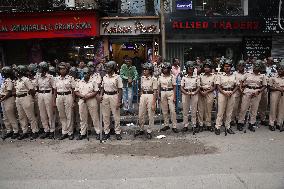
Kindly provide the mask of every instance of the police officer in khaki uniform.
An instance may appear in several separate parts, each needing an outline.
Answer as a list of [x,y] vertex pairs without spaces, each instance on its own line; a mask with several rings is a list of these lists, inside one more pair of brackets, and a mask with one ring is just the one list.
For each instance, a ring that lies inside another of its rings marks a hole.
[[216,78],[215,74],[212,73],[212,68],[213,66],[211,61],[207,59],[204,63],[203,67],[204,69],[204,73],[200,74],[200,93],[198,103],[198,118],[200,127],[200,131],[201,131],[205,130],[203,128],[204,124],[206,126],[206,130],[212,131],[213,133],[214,129],[211,124],[211,116],[214,99],[214,93],[213,93],[216,87],[215,82]]
[[188,131],[188,127],[189,123],[188,118],[189,109],[190,107],[193,135],[197,132],[196,124],[197,120],[197,113],[198,99],[200,87],[200,79],[198,75],[193,75],[194,70],[196,65],[195,62],[191,61],[187,61],[185,64],[186,72],[187,74],[182,78],[181,83],[182,100],[183,110],[183,122],[184,126],[182,130],[184,132]]
[[13,95],[14,91],[14,85],[12,79],[13,70],[9,67],[7,66],[2,68],[2,72],[1,73],[4,78],[5,78],[1,86],[1,96],[0,101],[2,105],[3,109],[3,121],[5,125],[6,129],[6,133],[3,137],[2,139],[4,140],[7,138],[11,137],[11,139],[15,139],[19,137],[18,128],[18,123],[16,118],[15,103],[15,96]]
[[53,124],[53,114],[54,110],[53,105],[53,95],[54,93],[53,88],[54,84],[54,80],[53,76],[47,73],[49,69],[47,62],[41,62],[39,65],[39,71],[40,75],[36,78],[36,84],[38,88],[38,103],[40,116],[42,124],[44,129],[44,134],[39,138],[43,139],[47,138],[51,139],[54,138],[55,126],[55,124]]
[[250,123],[248,129],[253,132],[255,132],[255,128],[256,118],[258,108],[261,97],[261,93],[265,90],[267,83],[265,75],[261,74],[260,72],[264,65],[262,61],[261,60],[257,60],[254,65],[253,69],[253,73],[247,73],[245,74],[244,79],[241,83],[241,91],[243,91],[243,94],[241,108],[239,115],[238,126],[238,130],[242,132],[243,129],[246,113],[249,107],[250,107]]
[[240,90],[240,82],[243,81],[244,77],[244,70],[245,62],[242,60],[240,60],[237,65],[237,71],[235,72],[234,73],[236,77],[238,89],[235,93],[235,100],[234,107],[232,115],[232,120],[233,122],[238,120],[238,117],[239,111],[241,107],[242,92]]
[[269,79],[269,84],[271,93],[270,94],[270,105],[269,124],[269,128],[271,131],[275,131],[275,126],[274,124],[276,120],[276,128],[280,130],[280,132],[284,131],[283,123],[284,117],[284,94],[283,96],[284,90],[284,59],[282,59],[282,60],[277,68],[278,74],[273,76]]
[[174,133],[178,133],[176,115],[175,109],[176,95],[175,90],[176,92],[176,78],[171,73],[171,67],[172,69],[171,63],[167,62],[165,62],[161,64],[162,69],[162,73],[160,77],[159,75],[158,81],[158,85],[160,96],[161,105],[164,121],[165,126],[161,129],[161,131],[165,131],[170,129],[169,124],[169,119],[168,110],[170,110],[171,119],[172,123],[172,130]]
[[232,73],[231,74],[232,60],[228,59],[223,63],[222,68],[223,66],[223,72],[217,76],[216,83],[219,92],[218,95],[218,110],[215,128],[215,133],[216,135],[220,135],[220,129],[224,121],[226,131],[230,134],[235,134],[231,128],[230,126],[232,114],[234,106],[235,100],[235,93],[238,89],[236,75]]
[[32,133],[31,139],[36,139],[38,136],[38,130],[39,132],[37,120],[35,114],[35,110],[34,101],[33,97],[35,96],[35,91],[30,79],[26,77],[27,72],[28,74],[28,69],[27,67],[23,65],[19,65],[17,68],[17,74],[18,78],[15,83],[16,95],[16,105],[18,113],[19,120],[23,133],[17,138],[20,140],[24,139],[28,137],[28,121],[29,121],[31,125]]
[[67,75],[68,72],[66,63],[62,62],[58,65],[60,75],[55,79],[54,89],[55,89],[56,104],[59,114],[60,121],[62,126],[62,135],[59,139],[59,140],[63,140],[69,137],[69,141],[74,139],[73,128],[73,118],[72,120],[73,112],[73,106],[74,100],[73,93],[74,83],[74,79],[69,75]]
[[[74,95],[73,112],[74,113],[72,117],[74,129],[74,134],[78,129],[79,131],[80,125],[79,105],[78,107],[79,98],[75,95]],[[74,87],[76,87],[79,82],[80,82],[78,69],[74,66],[70,68],[69,71],[68,75],[72,77],[74,81]]]
[[120,107],[122,104],[122,88],[123,86],[121,77],[117,74],[115,72],[117,67],[116,62],[112,61],[110,61],[105,64],[107,74],[103,77],[102,84],[101,96],[102,102],[101,104],[103,120],[104,124],[104,133],[103,140],[106,140],[110,138],[110,113],[112,112],[114,118],[115,126],[116,139],[118,140],[122,139],[121,135],[120,120]]
[[28,65],[28,77],[32,83],[33,86],[35,90],[35,95],[33,99],[34,100],[35,110],[34,108],[36,118],[38,123],[39,130],[39,134],[42,134],[44,131],[44,129],[41,123],[39,110],[38,101],[38,88],[37,83],[36,81],[38,76],[39,76],[37,64],[32,63]]
[[80,121],[81,119],[80,128],[81,126],[80,134],[77,140],[81,140],[85,138],[86,138],[86,134],[88,127],[88,114],[90,114],[95,129],[96,135],[96,139],[99,140],[100,129],[99,124],[98,105],[97,101],[96,96],[99,90],[97,83],[90,79],[92,74],[91,70],[87,67],[85,67],[84,69],[83,67],[83,72],[84,78],[77,83],[75,90],[75,95],[79,97],[79,101],[78,103],[79,107]]
[[148,62],[143,65],[143,75],[141,78],[141,90],[140,94],[141,94],[139,106],[139,125],[140,129],[139,130],[135,132],[134,136],[143,135],[144,133],[144,126],[145,122],[144,117],[146,113],[147,111],[148,113],[149,121],[149,125],[146,129],[146,137],[149,139],[153,138],[151,133],[154,126],[154,119],[156,100],[158,85],[157,79],[153,76],[152,77],[153,71],[153,64],[149,62]]

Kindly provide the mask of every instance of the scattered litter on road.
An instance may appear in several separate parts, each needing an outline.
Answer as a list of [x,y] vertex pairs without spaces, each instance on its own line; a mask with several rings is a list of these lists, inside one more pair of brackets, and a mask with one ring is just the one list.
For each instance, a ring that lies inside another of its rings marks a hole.
[[164,135],[159,135],[155,138],[159,139],[166,138],[166,136]]
[[273,141],[275,140],[272,138],[268,140]]
[[172,143],[167,143],[170,144]]

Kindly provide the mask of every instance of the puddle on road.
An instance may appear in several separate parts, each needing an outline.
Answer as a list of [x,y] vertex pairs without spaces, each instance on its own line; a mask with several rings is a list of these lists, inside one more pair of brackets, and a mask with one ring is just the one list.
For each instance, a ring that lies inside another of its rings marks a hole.
[[82,148],[78,148],[71,151],[69,153],[77,155],[80,154],[95,154],[114,155],[118,155],[141,156],[150,156],[166,158],[170,158],[182,156],[186,156],[202,154],[210,154],[215,153],[219,150],[215,147],[211,146],[207,146],[203,143],[196,141],[192,140],[174,140],[167,139],[163,140],[141,141],[118,143],[88,144]]

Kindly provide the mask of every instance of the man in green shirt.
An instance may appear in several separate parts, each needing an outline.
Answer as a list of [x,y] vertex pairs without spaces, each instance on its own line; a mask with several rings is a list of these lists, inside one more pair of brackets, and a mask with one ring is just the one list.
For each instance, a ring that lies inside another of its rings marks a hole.
[[130,57],[126,56],[124,59],[124,63],[121,67],[120,71],[120,75],[122,79],[123,83],[123,110],[127,113],[132,113],[133,107],[132,108],[133,92],[133,86],[138,78],[138,73],[135,66],[132,65],[132,61]]

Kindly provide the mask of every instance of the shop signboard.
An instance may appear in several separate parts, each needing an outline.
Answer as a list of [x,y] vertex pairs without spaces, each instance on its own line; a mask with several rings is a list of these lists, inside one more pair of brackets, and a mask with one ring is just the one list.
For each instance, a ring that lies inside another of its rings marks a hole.
[[160,33],[159,20],[158,18],[152,19],[151,17],[150,19],[144,18],[125,18],[121,17],[117,19],[111,18],[102,18],[100,21],[100,35],[120,35],[118,36],[125,35],[143,35],[158,34]]
[[176,10],[192,10],[192,1],[176,1]]
[[0,20],[0,40],[17,39],[23,39],[46,38],[70,38],[93,37],[99,35],[98,25],[98,21],[97,17],[95,13],[83,12],[78,13],[74,11],[70,12],[67,11],[63,12],[58,12],[36,13],[15,13],[15,15],[1,15]]

